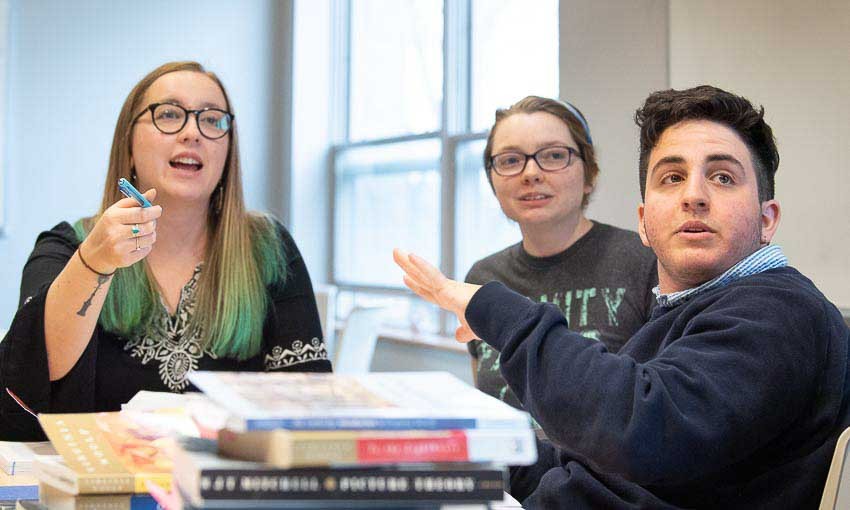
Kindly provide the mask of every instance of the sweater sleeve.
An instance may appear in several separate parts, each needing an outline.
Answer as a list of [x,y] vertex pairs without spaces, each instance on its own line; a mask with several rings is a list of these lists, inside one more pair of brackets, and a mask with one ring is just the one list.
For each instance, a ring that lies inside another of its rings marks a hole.
[[271,301],[264,334],[264,362],[266,370],[280,370],[314,372],[331,372],[331,366],[323,336],[314,293],[308,271],[301,255],[289,232],[283,226],[277,225],[282,242],[287,265],[286,277],[284,282],[271,286]]
[[816,326],[824,317],[823,305],[783,286],[762,289],[743,286],[729,291],[686,319],[677,338],[669,338],[671,327],[663,321],[652,321],[630,341],[645,341],[659,350],[641,363],[627,355],[613,355],[598,343],[569,331],[563,314],[550,305],[538,305],[497,283],[489,283],[475,294],[465,315],[474,332],[501,352],[501,372],[524,406],[540,424],[550,439],[577,461],[597,471],[617,475],[639,484],[674,484],[733,465],[779,435],[812,403],[837,388],[817,388],[817,374],[824,368],[827,351],[819,337],[829,337]]
[[586,508],[650,508],[656,510],[677,510],[681,508],[668,504],[645,488],[630,482],[618,476],[591,472],[583,465],[571,459],[564,453],[545,441],[538,441],[538,462],[532,466],[511,467],[509,493],[523,504],[523,508],[563,509]]
[[25,404],[37,412],[79,412],[92,410],[94,406],[94,383],[98,326],[83,354],[68,374],[58,381],[50,382],[44,328],[46,294],[50,286],[71,258],[79,243],[71,226],[64,222],[38,236],[34,249],[25,265],[22,277],[20,303],[6,338],[0,345],[0,406],[0,437],[6,440],[36,440],[44,438],[37,420],[17,405],[6,392],[7,388],[17,394]]

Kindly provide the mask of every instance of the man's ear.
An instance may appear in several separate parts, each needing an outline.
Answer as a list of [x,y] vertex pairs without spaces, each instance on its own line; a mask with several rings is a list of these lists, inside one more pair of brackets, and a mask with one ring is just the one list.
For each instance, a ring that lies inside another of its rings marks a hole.
[[651,248],[648,237],[646,233],[645,222],[645,204],[641,203],[638,207],[638,220],[639,218],[638,232],[642,241],[644,245]]
[[765,245],[770,243],[778,228],[781,215],[781,211],[779,203],[774,199],[761,202],[761,244]]

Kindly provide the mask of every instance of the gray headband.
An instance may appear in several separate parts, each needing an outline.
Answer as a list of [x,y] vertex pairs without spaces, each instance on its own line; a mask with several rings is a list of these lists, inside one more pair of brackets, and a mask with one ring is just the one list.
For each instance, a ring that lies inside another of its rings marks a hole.
[[561,101],[565,107],[569,110],[572,115],[578,119],[582,126],[585,132],[587,140],[590,145],[593,145],[592,137],[591,136],[588,125],[585,119],[581,113],[573,105],[566,101]]

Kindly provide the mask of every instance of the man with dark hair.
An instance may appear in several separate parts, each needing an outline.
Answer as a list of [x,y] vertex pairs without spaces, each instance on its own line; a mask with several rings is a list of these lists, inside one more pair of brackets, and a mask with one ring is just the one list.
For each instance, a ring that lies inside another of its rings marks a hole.
[[648,97],[643,108],[639,109],[635,115],[635,121],[641,129],[640,140],[639,173],[641,197],[645,198],[649,154],[666,128],[683,121],[708,119],[731,127],[747,146],[750,151],[757,177],[759,202],[774,199],[774,176],[779,166],[779,155],[770,126],[764,120],[764,107],[756,110],[749,101],[711,86],[705,85],[682,91],[671,90],[655,92]]
[[639,233],[658,256],[657,305],[649,322],[615,355],[600,345],[569,331],[563,314],[550,305],[535,304],[494,282],[481,287],[449,280],[422,259],[396,250],[394,259],[406,271],[405,283],[421,296],[455,313],[461,321],[458,340],[482,339],[500,352],[501,372],[525,408],[538,421],[553,444],[541,443],[538,464],[512,470],[510,492],[528,508],[815,508],[819,502],[837,436],[850,425],[849,331],[838,311],[805,276],[789,266],[779,246],[769,245],[780,220],[780,206],[773,198],[773,178],[779,159],[770,127],[747,100],[711,86],[687,90],[654,92],[635,116],[641,131],[640,173],[643,202],[639,207]]

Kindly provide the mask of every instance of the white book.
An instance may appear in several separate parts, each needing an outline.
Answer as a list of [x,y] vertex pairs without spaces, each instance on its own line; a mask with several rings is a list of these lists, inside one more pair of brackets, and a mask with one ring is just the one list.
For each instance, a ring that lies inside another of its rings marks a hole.
[[0,466],[6,474],[15,475],[29,473],[33,471],[33,461],[37,455],[50,455],[55,456],[57,453],[49,441],[43,442],[0,442]]
[[358,374],[255,372],[250,373],[197,371],[190,374],[189,379],[211,399],[230,413],[226,427],[235,431],[284,429],[295,430],[456,430],[479,429],[530,429],[530,418],[527,414],[483,393],[447,372],[415,372],[395,373],[385,372]]
[[185,431],[180,431],[184,435],[197,436],[199,432],[202,437],[214,438],[218,430],[224,428],[226,424],[227,415],[226,411],[216,404],[208,397],[202,393],[196,392],[187,392],[182,394],[141,390],[126,403],[122,405],[122,412],[149,414],[158,411],[182,411],[194,421],[198,433],[189,433]]

